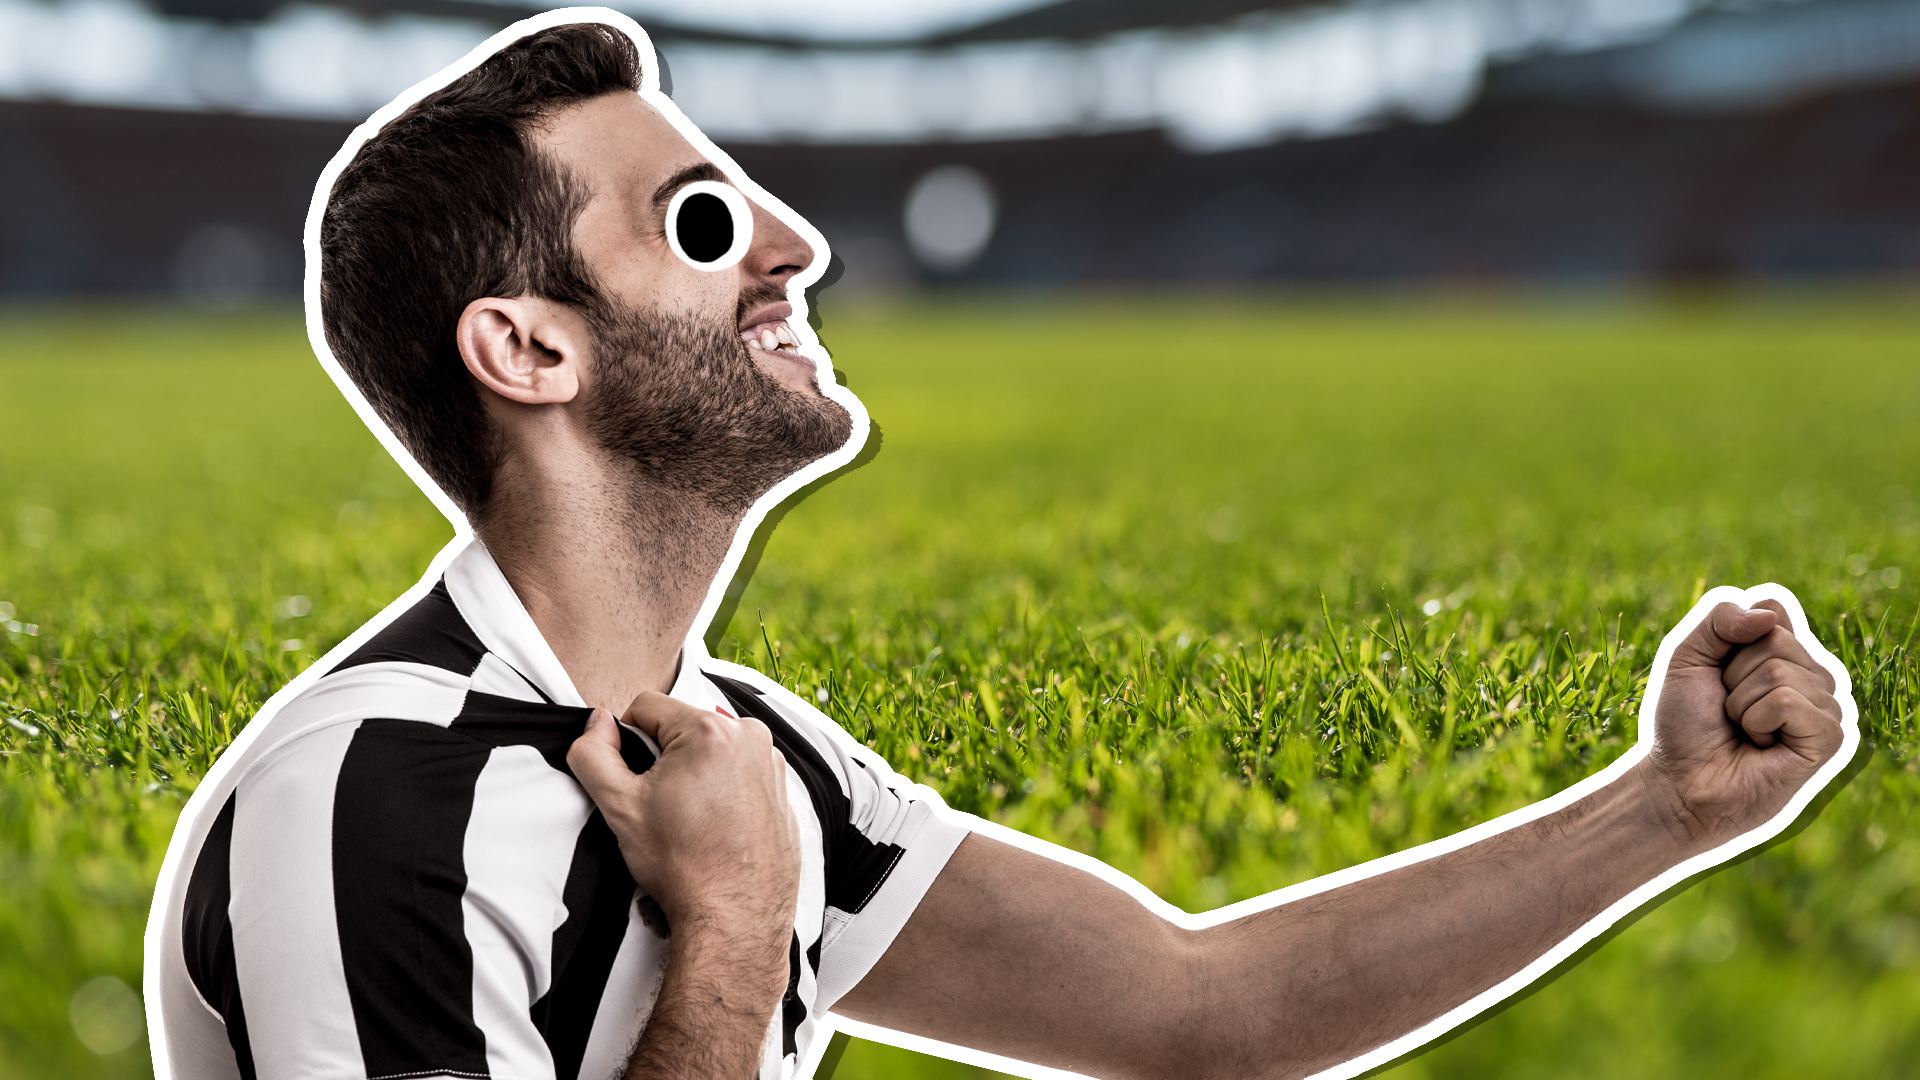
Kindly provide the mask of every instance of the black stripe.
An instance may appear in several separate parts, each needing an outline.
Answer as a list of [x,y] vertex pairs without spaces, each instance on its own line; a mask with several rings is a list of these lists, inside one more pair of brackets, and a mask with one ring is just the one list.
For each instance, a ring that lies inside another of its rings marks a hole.
[[237,793],[231,794],[206,835],[189,882],[182,917],[182,935],[185,964],[190,978],[204,1000],[222,1016],[242,1080],[255,1080],[255,1071],[238,980],[230,915],[230,886],[231,844]]
[[791,1056],[797,1052],[796,1031],[807,1015],[807,1009],[798,992],[801,958],[800,940],[796,931],[790,941],[790,978],[782,1000],[782,1057]]
[[874,843],[850,822],[851,803],[820,752],[748,684],[709,673],[705,673],[722,691],[740,716],[751,716],[766,724],[788,763],[807,787],[823,834],[823,855],[826,871],[826,905],[857,915],[882,885],[905,852],[899,845]]
[[420,663],[463,675],[472,675],[487,650],[462,616],[451,598],[443,578],[428,594],[332,670],[336,672],[369,663],[393,661]]
[[[584,707],[572,707],[530,702],[469,690],[458,717],[450,724],[451,729],[493,746],[533,746],[553,768],[572,775],[565,761],[567,751],[583,732],[592,710]],[[648,770],[656,757],[639,736],[621,727],[621,754],[628,768],[637,773]]]
[[552,936],[552,982],[548,991],[530,1010],[532,1021],[547,1043],[555,1065],[555,1080],[576,1080],[598,1008],[619,949],[628,929],[635,890],[614,836],[598,809],[593,812],[578,837],[563,896],[569,915]]
[[826,886],[826,905],[853,914],[860,913],[885,882],[904,854],[904,848],[891,844],[875,844],[849,826],[850,838],[843,839],[839,849],[842,857],[829,871]]
[[[530,1018],[546,1042],[555,1064],[555,1080],[576,1080],[600,1002],[629,925],[636,889],[614,836],[598,810],[594,810],[578,835],[563,897],[569,915],[552,936],[552,980],[547,993],[530,1007]],[[532,746],[554,769],[571,774],[564,757],[583,731],[591,709],[536,703],[470,691],[451,730],[494,746]],[[638,774],[650,768],[656,757],[639,736],[621,727],[621,753],[628,767]]]
[[334,897],[345,977],[367,1076],[448,1073],[487,1075],[486,1043],[472,1013],[473,959],[466,937],[461,901],[467,882],[462,853],[477,781],[493,749],[485,743],[424,722],[373,719],[361,722],[344,756],[336,784],[333,824]]
[[776,745],[806,787],[823,834],[823,856],[831,878],[837,837],[850,818],[850,802],[827,763],[815,747],[753,689],[744,683],[706,672],[708,678],[720,688],[739,716],[757,719],[768,727]]
[[458,717],[450,725],[453,730],[493,746],[532,746],[556,769],[566,772],[565,758],[568,750],[584,731],[591,709],[535,703],[469,690]]

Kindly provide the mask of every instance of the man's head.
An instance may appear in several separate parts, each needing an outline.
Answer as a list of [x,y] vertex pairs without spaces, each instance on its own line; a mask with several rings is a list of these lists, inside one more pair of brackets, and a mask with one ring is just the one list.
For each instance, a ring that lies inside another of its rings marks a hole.
[[763,207],[752,206],[752,242],[740,263],[723,270],[698,269],[675,254],[666,234],[665,213],[675,191],[689,183],[727,178],[639,95],[640,57],[627,35],[591,22],[552,28],[519,40],[391,121],[363,145],[332,188],[322,225],[321,309],[330,349],[382,418],[475,524],[501,511],[496,498],[502,467],[569,434],[586,437],[594,454],[638,483],[703,497],[718,510],[738,514],[785,476],[845,443],[852,422],[843,408],[818,392],[815,363],[792,349],[786,285],[818,256],[811,245]]

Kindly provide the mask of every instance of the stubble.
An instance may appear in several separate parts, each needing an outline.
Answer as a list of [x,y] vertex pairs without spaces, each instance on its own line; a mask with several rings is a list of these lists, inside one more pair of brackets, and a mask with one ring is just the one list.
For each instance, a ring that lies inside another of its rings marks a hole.
[[[851,433],[851,418],[844,406],[821,395],[791,390],[759,369],[736,330],[737,323],[611,306],[591,315],[596,341],[595,385],[585,411],[587,427],[603,450],[631,466],[636,484],[703,499],[713,511],[735,519],[783,479],[845,444]],[[755,296],[742,298],[742,307],[767,301]]]

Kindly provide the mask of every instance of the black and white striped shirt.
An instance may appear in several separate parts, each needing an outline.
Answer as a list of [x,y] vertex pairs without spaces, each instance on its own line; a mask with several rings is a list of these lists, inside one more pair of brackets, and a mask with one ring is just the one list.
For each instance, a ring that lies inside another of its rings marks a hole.
[[[648,1017],[666,965],[667,943],[655,930],[658,910],[638,896],[610,830],[564,764],[589,712],[489,553],[475,540],[427,593],[269,716],[264,712],[205,782],[176,828],[149,932],[149,985],[157,989],[155,1056],[163,1080],[489,1077],[498,1080],[602,1080],[619,1074]],[[816,709],[753,670],[712,660],[688,646],[672,696],[766,723],[789,766],[789,796],[802,836],[802,877],[790,956],[791,983],[764,1042],[761,1077],[789,1077],[810,1060],[821,1013],[859,981],[885,951],[967,830],[928,789],[907,783]],[[637,771],[654,761],[651,741],[623,728],[623,754]]]

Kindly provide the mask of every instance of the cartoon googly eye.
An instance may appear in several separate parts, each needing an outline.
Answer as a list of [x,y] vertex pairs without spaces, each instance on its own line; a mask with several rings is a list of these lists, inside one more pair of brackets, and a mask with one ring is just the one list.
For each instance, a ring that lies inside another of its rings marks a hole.
[[715,181],[696,181],[683,186],[673,196],[666,212],[665,231],[673,252],[689,266],[701,271],[718,271],[734,267],[746,254],[752,240],[752,213],[745,197],[731,185]]

